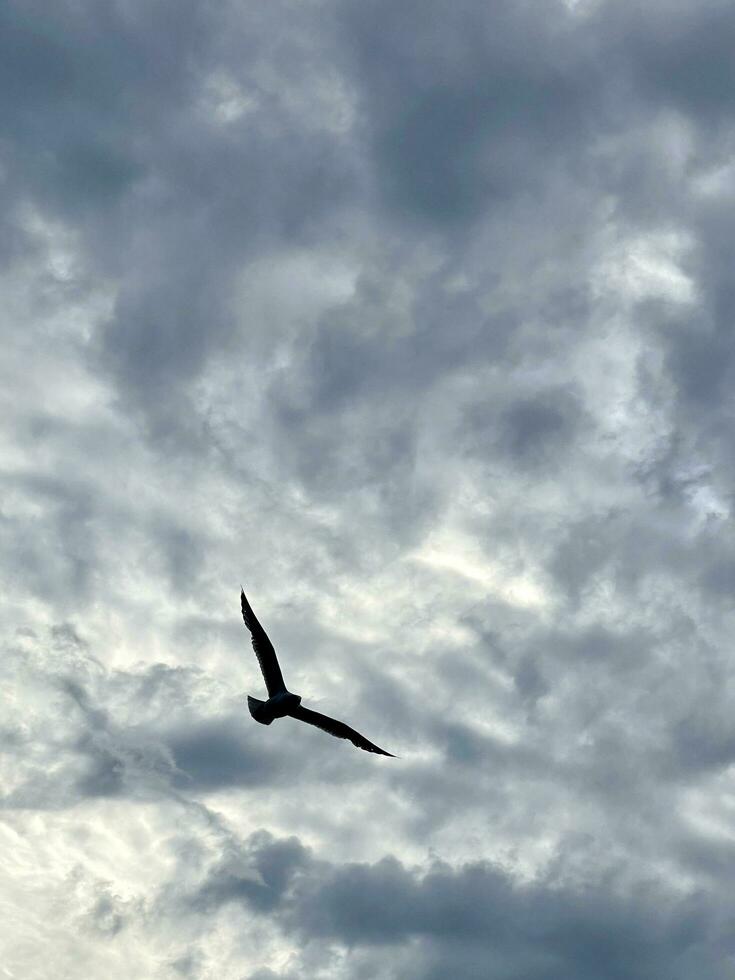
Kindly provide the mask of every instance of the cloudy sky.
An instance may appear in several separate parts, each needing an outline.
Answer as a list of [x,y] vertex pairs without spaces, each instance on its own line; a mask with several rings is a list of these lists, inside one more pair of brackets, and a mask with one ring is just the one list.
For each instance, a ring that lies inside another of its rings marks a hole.
[[[724,980],[735,976],[735,529],[733,522],[735,379],[735,6],[725,0],[244,0],[216,3],[171,0],[13,0],[0,6],[0,380],[0,686],[0,975],[21,980],[445,980]],[[286,680],[312,707],[341,716],[400,759],[377,758],[288,719],[265,729],[249,719],[244,696],[265,690],[238,611],[240,582],[279,650]]]

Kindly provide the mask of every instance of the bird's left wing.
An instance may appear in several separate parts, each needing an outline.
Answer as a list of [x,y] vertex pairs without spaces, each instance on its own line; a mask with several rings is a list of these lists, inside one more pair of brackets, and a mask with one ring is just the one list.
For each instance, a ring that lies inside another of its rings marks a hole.
[[241,590],[241,605],[244,622],[251,634],[253,648],[259,663],[267,688],[270,697],[278,693],[286,690],[282,675],[273,645],[255,615],[242,589]]
[[300,706],[290,712],[291,716],[314,726],[336,737],[349,740],[357,747],[369,752],[395,757],[390,753],[380,748],[356,731],[344,723],[312,710]]

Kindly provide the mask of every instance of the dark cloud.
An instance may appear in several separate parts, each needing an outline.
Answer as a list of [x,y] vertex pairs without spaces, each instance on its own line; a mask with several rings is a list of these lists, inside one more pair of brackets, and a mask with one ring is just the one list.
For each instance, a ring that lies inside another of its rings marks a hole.
[[260,832],[249,839],[247,851],[247,872],[242,874],[233,873],[228,862],[213,870],[209,878],[192,900],[195,905],[210,910],[228,902],[241,902],[261,913],[271,912],[280,904],[296,873],[311,861],[309,853],[297,839],[275,840],[266,832]]
[[[602,105],[598,95],[602,78],[583,34],[575,45],[573,24],[563,24],[563,15],[539,20],[529,8],[503,3],[494,4],[492,10],[467,2],[450,13],[439,4],[407,4],[398,9],[385,2],[349,6],[346,24],[364,104],[376,176],[387,208],[400,219],[417,218],[441,225],[472,225],[494,205],[502,208],[510,196],[536,189],[540,180],[598,120]],[[545,163],[540,169],[537,162],[541,154]]]
[[476,403],[470,407],[459,428],[470,452],[482,459],[506,456],[511,465],[520,469],[547,473],[553,470],[555,462],[572,454],[587,420],[579,400],[571,391],[564,389],[549,389],[499,405]]
[[174,784],[186,791],[207,790],[236,786],[255,786],[272,781],[275,759],[260,748],[255,747],[247,736],[251,730],[245,728],[245,718],[222,720],[187,727],[183,730],[170,733],[166,742],[172,753],[178,772]]
[[[732,8],[718,1],[703,5],[698,11],[689,10],[685,6],[662,4],[632,18],[627,10],[622,19],[637,29],[626,37],[637,78],[647,92],[663,102],[675,105],[700,123],[723,122],[732,114],[732,101],[730,97],[733,81],[731,60],[728,56],[726,40],[735,25]],[[611,6],[612,19],[617,15]]]
[[556,976],[587,977],[592,972],[601,977],[689,976],[698,968],[717,978],[728,976],[728,945],[725,922],[703,893],[684,900],[648,887],[618,893],[587,885],[540,880],[524,884],[515,883],[501,868],[479,861],[454,868],[440,862],[424,870],[410,868],[391,856],[374,863],[338,866],[317,860],[295,840],[277,842],[261,834],[248,842],[248,849],[263,877],[262,885],[245,878],[237,882],[217,871],[196,898],[211,908],[213,899],[220,904],[238,901],[254,912],[275,916],[286,933],[297,932],[305,942],[338,941],[352,950],[391,948],[413,942],[413,957],[409,975],[421,979],[441,976],[452,961],[467,976],[499,975],[544,978]]

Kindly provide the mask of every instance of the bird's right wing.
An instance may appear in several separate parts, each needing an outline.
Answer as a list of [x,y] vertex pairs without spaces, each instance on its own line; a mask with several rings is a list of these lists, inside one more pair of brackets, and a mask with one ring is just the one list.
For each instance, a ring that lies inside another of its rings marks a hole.
[[395,757],[371,742],[359,733],[344,723],[299,705],[296,709],[290,712],[291,716],[314,726],[336,737],[349,740],[357,747],[370,752]]
[[251,634],[252,644],[262,672],[268,692],[269,697],[286,690],[283,678],[274,648],[265,631],[257,619],[242,589],[241,590],[241,605],[244,622]]

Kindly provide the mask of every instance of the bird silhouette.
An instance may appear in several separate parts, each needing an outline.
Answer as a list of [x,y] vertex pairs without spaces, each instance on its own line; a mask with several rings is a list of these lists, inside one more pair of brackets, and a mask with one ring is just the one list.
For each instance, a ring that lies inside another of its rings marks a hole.
[[274,647],[255,615],[244,593],[241,588],[241,605],[244,622],[251,634],[252,644],[264,678],[269,697],[266,702],[248,695],[248,705],[251,716],[261,724],[270,725],[274,719],[289,716],[310,724],[336,737],[349,740],[357,747],[369,752],[395,757],[371,742],[359,733],[342,722],[302,706],[301,697],[288,691],[285,685]]

